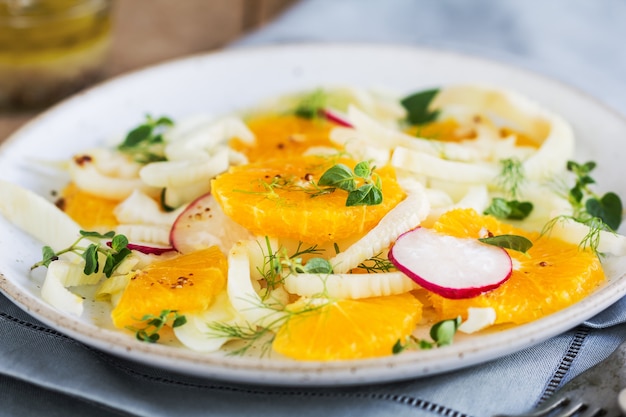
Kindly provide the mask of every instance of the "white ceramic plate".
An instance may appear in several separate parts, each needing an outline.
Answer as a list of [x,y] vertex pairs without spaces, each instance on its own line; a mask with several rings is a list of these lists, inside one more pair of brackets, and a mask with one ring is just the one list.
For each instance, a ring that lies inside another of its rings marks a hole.
[[[626,121],[588,97],[561,84],[522,70],[457,54],[407,47],[355,45],[297,45],[256,49],[236,50],[192,57],[139,71],[102,84],[51,109],[27,125],[0,147],[0,178],[20,184],[52,199],[51,190],[58,190],[66,179],[33,162],[37,160],[60,160],[128,130],[147,114],[168,115],[176,119],[199,113],[219,114],[246,107],[278,94],[322,86],[343,85],[366,87],[384,87],[404,94],[424,88],[462,82],[483,83],[514,89],[562,115],[571,122],[577,134],[579,161],[593,160],[600,163],[595,176],[604,188],[626,197],[626,183],[615,175],[622,163],[615,151],[626,136]],[[573,327],[612,304],[626,293],[626,281],[620,272],[612,272],[606,284],[583,301],[567,309],[532,323],[496,333],[465,338],[448,347],[425,351],[414,351],[378,359],[326,363],[232,357],[197,353],[179,348],[138,342],[130,336],[106,327],[99,318],[107,310],[96,303],[89,304],[87,312],[81,320],[58,312],[39,298],[39,278],[28,277],[28,267],[38,260],[41,245],[0,217],[0,289],[19,306],[48,325],[78,340],[110,353],[169,369],[205,377],[260,384],[303,385],[334,385],[390,381],[423,376],[463,367],[493,359],[527,347]]]

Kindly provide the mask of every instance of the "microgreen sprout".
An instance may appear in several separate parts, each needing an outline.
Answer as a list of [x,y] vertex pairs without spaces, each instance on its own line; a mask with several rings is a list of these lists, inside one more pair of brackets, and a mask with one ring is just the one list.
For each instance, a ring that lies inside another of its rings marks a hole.
[[163,310],[158,316],[150,315],[145,315],[139,320],[145,323],[144,327],[138,328],[128,326],[127,328],[135,333],[138,340],[150,343],[156,343],[160,338],[159,333],[166,324],[171,323],[171,327],[174,328],[184,325],[187,321],[185,316],[180,314],[175,310]]
[[599,195],[588,187],[596,182],[589,174],[596,167],[596,163],[591,161],[583,164],[579,164],[573,161],[567,161],[567,170],[575,175],[575,185],[568,191],[568,199],[574,210],[573,217],[577,220],[584,223],[595,217],[599,219],[607,225],[613,231],[617,230],[622,220],[622,202],[618,195],[612,192],[608,192],[603,195]]
[[483,213],[502,219],[517,220],[522,220],[529,216],[533,209],[533,204],[528,201],[519,201],[520,189],[525,180],[522,162],[518,159],[514,158],[508,158],[500,161],[501,165],[501,172],[498,177],[497,182],[500,187],[509,198],[494,197],[490,205]]
[[431,326],[429,334],[432,341],[423,339],[419,339],[412,335],[406,337],[405,341],[399,340],[397,341],[392,348],[392,354],[398,354],[407,349],[418,349],[422,350],[451,345],[453,342],[454,337],[462,321],[461,317],[459,316],[454,319],[448,319],[440,321]]
[[129,155],[137,162],[142,163],[146,163],[166,160],[164,153],[164,145],[163,132],[174,124],[170,118],[162,116],[156,119],[147,114],[145,122],[131,130],[126,136],[122,143],[118,147],[119,151]]
[[601,232],[605,231],[613,233],[618,229],[622,219],[622,203],[620,198],[617,194],[610,192],[600,195],[591,190],[589,186],[596,183],[589,173],[596,168],[596,163],[592,161],[581,164],[571,161],[567,161],[567,171],[573,174],[575,178],[575,184],[564,193],[572,208],[572,215],[561,215],[552,219],[543,227],[542,234],[548,234],[559,221],[573,220],[579,223],[586,225],[589,229],[588,233],[583,237],[579,245],[583,249],[590,249],[598,255],[603,255],[598,250]]
[[[87,275],[93,274],[100,271],[100,264],[99,255],[105,255],[105,263],[102,270],[106,277],[110,277],[115,270],[121,263],[132,251],[127,248],[128,240],[124,235],[118,235],[112,231],[102,234],[98,232],[86,231],[81,230],[79,238],[69,247],[56,252],[49,246],[42,247],[42,260],[34,264],[31,268],[31,270],[41,266],[48,267],[51,262],[57,260],[62,254],[69,253],[74,253],[82,257],[85,261],[84,272]],[[109,242],[103,246],[102,242],[92,243],[85,246],[81,245],[84,239],[106,240]]]
[[262,266],[256,268],[263,277],[269,289],[273,289],[281,283],[285,275],[300,273],[309,273],[328,274],[332,273],[332,267],[326,259],[319,257],[310,257],[305,263],[302,256],[318,255],[324,252],[316,245],[304,247],[302,242],[299,242],[293,254],[289,255],[286,249],[282,246],[274,250],[272,247],[270,239],[266,236],[265,241],[265,248],[263,248],[264,262]]

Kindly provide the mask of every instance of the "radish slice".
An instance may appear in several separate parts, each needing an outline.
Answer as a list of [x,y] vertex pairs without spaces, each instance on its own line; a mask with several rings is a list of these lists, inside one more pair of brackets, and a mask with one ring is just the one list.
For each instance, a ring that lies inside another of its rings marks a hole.
[[[130,250],[134,250],[146,254],[159,255],[176,250],[173,247],[159,246],[153,246],[142,244],[132,243],[128,243],[126,247]],[[111,247],[112,245],[111,241],[106,242],[107,246]]]
[[236,241],[250,238],[250,232],[229,218],[223,211],[213,196],[209,193],[202,196],[191,202],[175,221],[170,232],[170,244],[178,251],[182,253],[188,253],[212,246],[217,245],[224,253],[228,253],[232,246]]
[[329,108],[325,108],[320,110],[320,111],[325,118],[330,121],[341,126],[351,128],[353,127],[352,124],[347,121],[345,116],[340,115],[337,111]]
[[430,229],[421,227],[401,235],[392,247],[389,253],[389,258],[394,265],[421,286],[443,297],[453,299],[471,298],[498,287],[510,277],[512,270],[512,261],[508,253],[502,248],[481,243],[476,239],[455,237],[438,233]]

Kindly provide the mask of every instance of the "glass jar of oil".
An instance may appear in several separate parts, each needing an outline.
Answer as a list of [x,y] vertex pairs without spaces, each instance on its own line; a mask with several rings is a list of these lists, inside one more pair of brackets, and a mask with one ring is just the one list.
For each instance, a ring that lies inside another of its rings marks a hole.
[[102,76],[111,40],[111,16],[112,0],[0,0],[0,110],[36,109],[47,106],[83,88]]

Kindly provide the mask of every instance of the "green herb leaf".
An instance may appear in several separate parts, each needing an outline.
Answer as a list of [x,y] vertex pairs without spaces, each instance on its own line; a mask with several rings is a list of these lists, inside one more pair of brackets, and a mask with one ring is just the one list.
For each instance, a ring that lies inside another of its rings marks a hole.
[[395,265],[386,257],[382,255],[382,251],[374,256],[360,263],[356,268],[361,269],[369,273],[377,273],[388,272],[396,270]]
[[150,125],[140,125],[129,132],[120,146],[127,148],[134,147],[150,138],[153,130],[153,127]]
[[[375,167],[368,161],[362,161],[357,163],[353,172],[350,168],[343,164],[337,164],[325,171],[318,182],[317,186],[325,186],[336,187],[349,192],[346,202],[346,206],[372,205],[376,205],[381,203],[383,199],[382,188],[382,182],[379,176],[374,173]],[[362,185],[358,186],[359,182]]]
[[159,333],[166,324],[170,321],[172,322],[172,327],[178,327],[184,325],[186,322],[186,317],[183,315],[179,315],[176,310],[162,310],[159,316],[149,315],[144,315],[140,321],[144,322],[144,326],[139,328],[128,326],[129,330],[134,331],[138,340],[149,343],[156,343],[160,338]]
[[42,249],[42,256],[43,258],[42,262],[44,266],[48,267],[51,262],[58,259],[58,256],[50,246],[44,246]]
[[323,173],[318,182],[318,185],[336,187],[346,191],[352,191],[356,189],[356,182],[353,174],[349,167],[343,164],[336,164]]
[[534,245],[530,240],[525,237],[517,235],[505,234],[501,235],[483,238],[479,238],[478,240],[484,243],[495,246],[520,252],[525,253]]
[[356,206],[365,205],[369,206],[381,204],[383,199],[382,191],[373,184],[364,184],[357,189],[349,193],[346,203],[346,206]]
[[264,255],[264,262],[262,267],[257,267],[258,271],[262,276],[268,289],[275,289],[283,280],[285,275],[292,273],[304,273],[308,272],[317,273],[332,273],[332,267],[328,261],[318,257],[311,257],[305,266],[302,259],[303,255],[318,255],[323,253],[325,249],[320,249],[315,245],[308,247],[303,247],[303,243],[299,242],[295,252],[291,255],[288,254],[286,249],[282,246],[274,250],[271,245],[270,239],[266,235],[265,239],[266,247],[261,249]]
[[492,215],[500,219],[521,220],[525,219],[533,211],[533,205],[531,202],[525,201],[512,200],[508,201],[502,198],[497,197],[492,199],[491,205],[484,211],[484,214]]
[[457,318],[444,320],[436,323],[430,328],[430,336],[433,341],[419,339],[411,335],[407,336],[404,342],[402,340],[398,339],[392,348],[392,354],[398,354],[409,348],[425,350],[448,345],[451,345],[458,328],[462,321],[460,315]]
[[407,348],[407,344],[403,344],[401,340],[399,339],[398,339],[392,348],[392,354],[396,355],[402,352]]
[[594,218],[598,219],[606,224],[609,229],[614,231],[618,229],[622,219],[622,211],[623,207],[620,197],[613,192],[609,192],[601,196],[593,192],[589,187],[590,184],[594,184],[595,180],[588,175],[596,167],[596,163],[591,161],[581,164],[571,161],[567,161],[567,170],[573,173],[576,177],[574,186],[569,191],[567,197],[574,210],[573,218],[578,222],[585,223]]
[[86,231],[83,230],[79,231],[80,235],[84,237],[91,237],[101,239],[109,239],[116,235],[114,231],[110,231],[105,233],[104,234],[99,232],[93,231]]
[[[34,264],[30,269],[34,269],[40,266],[48,267],[51,262],[57,259],[62,254],[72,252],[84,258],[85,264],[83,271],[86,275],[94,274],[100,270],[100,255],[105,255],[105,264],[103,268],[103,272],[108,278],[120,264],[132,251],[127,248],[128,240],[124,235],[117,235],[112,231],[103,234],[98,232],[81,230],[79,238],[70,246],[57,252],[48,246],[42,247],[42,260]],[[100,243],[92,243],[85,247],[79,246],[85,237],[91,241],[95,239],[103,240],[111,238],[110,247],[104,246]]]
[[433,340],[439,346],[444,346],[452,344],[454,336],[457,330],[461,323],[461,318],[460,316],[454,319],[449,319],[441,321],[433,325],[430,330],[430,335]]
[[332,266],[329,261],[323,258],[315,257],[310,259],[309,259],[303,267],[303,271],[307,273],[320,274],[329,274],[333,272]]
[[354,172],[355,176],[365,179],[369,178],[372,174],[373,169],[372,168],[369,162],[370,161],[361,161],[355,165]]
[[301,101],[297,106],[294,112],[296,116],[307,119],[312,119],[316,118],[320,115],[320,111],[326,106],[327,98],[327,94],[323,90],[319,89],[314,91],[310,94],[304,97]]
[[408,96],[401,100],[401,104],[407,111],[407,119],[410,124],[419,125],[434,121],[439,116],[439,110],[435,110],[433,111],[429,110],[429,106],[440,90],[438,89],[428,89],[430,90],[421,91]]
[[580,204],[582,201],[584,197],[583,190],[577,186],[573,188],[572,188],[569,193],[569,197],[570,203],[575,204]]
[[175,318],[173,322],[172,327],[175,328],[179,327],[187,323],[187,320],[185,316],[179,316]]
[[113,251],[118,252],[126,247],[129,243],[127,238],[123,235],[115,235],[111,241],[111,247]]
[[519,196],[519,190],[526,179],[523,166],[522,161],[516,158],[508,158],[500,160],[501,171],[497,179],[498,184],[511,199],[517,199]]
[[84,273],[88,275],[92,274],[99,271],[98,251],[99,245],[93,244],[87,247],[82,256],[85,260]]
[[621,222],[623,209],[621,200],[618,195],[612,192],[608,192],[601,199],[591,198],[588,199],[585,204],[586,210],[591,216],[600,218],[608,226],[613,230],[617,230]]
[[111,277],[113,273],[117,267],[127,256],[131,254],[131,250],[124,246],[120,248],[118,252],[111,252],[107,253],[105,265],[103,271],[106,277]]
[[146,163],[166,160],[164,153],[164,142],[162,134],[166,129],[174,124],[172,120],[168,117],[163,116],[155,119],[148,114],[144,123],[130,130],[123,141],[118,147],[119,151],[132,156],[135,161],[141,163]]

